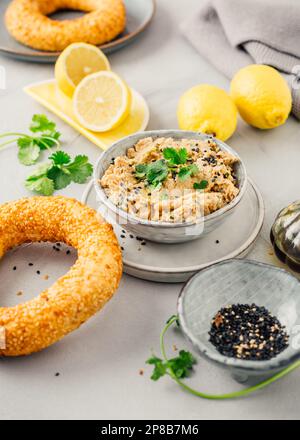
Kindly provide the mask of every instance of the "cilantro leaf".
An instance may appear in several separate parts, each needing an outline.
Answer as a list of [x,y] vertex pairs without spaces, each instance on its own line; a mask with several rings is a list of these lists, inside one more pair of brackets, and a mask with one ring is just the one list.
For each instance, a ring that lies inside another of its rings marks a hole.
[[34,164],[38,158],[40,153],[40,151],[39,147],[33,144],[32,142],[27,145],[25,145],[25,141],[23,145],[24,146],[19,147],[18,156],[20,163],[27,166],[30,165]]
[[164,376],[167,372],[167,364],[165,363],[160,359],[155,356],[152,357],[146,361],[147,364],[155,366],[154,367],[154,368],[151,378],[153,381],[157,381],[160,378]]
[[185,181],[188,178],[192,176],[193,176],[199,172],[199,169],[197,165],[195,164],[193,164],[186,167],[182,167],[179,172],[178,175],[178,176],[181,181]]
[[31,135],[20,133],[6,133],[1,135],[1,137],[9,137],[16,136],[17,138],[3,144],[1,145],[6,145],[17,142],[19,149],[18,156],[21,163],[25,165],[30,165],[36,162],[38,159],[42,150],[50,149],[51,147],[60,145],[59,139],[61,135],[56,129],[56,124],[48,119],[45,115],[36,114],[32,117],[32,121],[29,128]]
[[49,158],[51,160],[52,160],[55,165],[63,165],[68,164],[71,162],[71,158],[70,155],[69,155],[63,151],[60,150],[52,154]]
[[160,186],[163,181],[167,178],[169,171],[168,167],[164,161],[165,160],[159,160],[157,161],[149,164],[148,167],[147,173],[146,175],[148,183],[154,188],[156,188]]
[[152,374],[151,379],[156,381],[171,371],[178,379],[185,378],[189,376],[193,368],[194,364],[196,364],[196,360],[193,355],[189,352],[181,350],[178,356],[168,360],[169,361],[165,361],[155,356],[153,356],[146,361],[147,364],[155,366]]
[[196,362],[196,360],[193,355],[189,352],[182,350],[181,350],[178,357],[173,358],[168,361],[168,368],[170,368],[173,372],[177,378],[185,378],[189,376],[190,372],[193,368],[193,366]]
[[208,181],[206,180],[202,180],[202,181],[198,183],[199,182],[196,182],[194,183],[193,188],[197,190],[201,190],[205,189],[208,185]]
[[33,115],[31,124],[29,128],[33,133],[40,132],[46,132],[50,133],[56,130],[56,124],[48,119],[46,115],[40,114],[36,114],[34,115]]
[[54,191],[54,185],[52,180],[47,177],[47,173],[52,164],[46,163],[37,168],[25,181],[25,186],[28,190],[36,192],[45,195],[52,195]]
[[177,165],[184,164],[187,162],[188,154],[187,150],[185,148],[181,148],[177,150],[174,148],[165,148],[163,151],[163,155],[165,159],[169,162],[170,165]]
[[86,182],[87,178],[92,175],[93,170],[93,166],[87,161],[89,160],[87,156],[82,155],[78,155],[71,164],[67,166],[67,170],[70,172],[71,178],[75,183],[77,183],[81,184]]
[[54,167],[51,167],[47,174],[48,178],[49,178],[53,181],[55,190],[58,190],[63,189],[69,185],[72,181],[72,178],[70,174],[67,174],[57,166],[52,166]]
[[146,164],[139,164],[135,166],[135,175],[138,179],[142,179],[145,178],[148,170],[148,165]]
[[23,136],[25,137],[20,137],[17,141],[17,143],[18,147],[22,148],[23,147],[27,147],[33,144],[33,142],[32,137],[28,136]]
[[58,151],[50,156],[49,158],[51,162],[44,164],[36,169],[33,174],[26,179],[26,188],[44,195],[49,195],[53,194],[54,190],[59,190],[68,186],[71,182],[80,183],[85,183],[87,179],[93,172],[93,166],[88,161],[88,156],[79,155],[72,161],[71,157],[66,153],[62,151]]

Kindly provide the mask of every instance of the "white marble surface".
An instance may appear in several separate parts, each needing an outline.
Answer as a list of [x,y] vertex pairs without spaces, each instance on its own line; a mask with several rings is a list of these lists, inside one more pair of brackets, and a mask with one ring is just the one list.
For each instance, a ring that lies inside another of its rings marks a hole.
[[[0,419],[74,419],[78,418],[109,419],[278,419],[299,419],[300,370],[262,392],[240,401],[217,402],[200,400],[183,392],[167,378],[155,384],[149,380],[150,369],[143,364],[153,348],[157,353],[160,329],[167,318],[176,311],[176,299],[181,286],[155,284],[124,276],[118,293],[105,309],[80,329],[49,349],[24,359],[0,359],[0,386],[1,392]],[[200,4],[200,0],[158,0],[157,14],[151,27],[140,39],[124,50],[110,56],[113,68],[126,78],[129,83],[147,98],[151,111],[150,129],[176,127],[176,105],[181,92],[198,83],[209,82],[228,89],[228,81],[196,53],[180,35],[177,25]],[[278,209],[299,197],[300,124],[291,117],[286,125],[273,131],[260,132],[241,123],[230,143],[244,159],[250,175],[261,189],[266,205],[266,221],[261,235],[249,257],[279,265],[272,253],[268,238],[270,226]],[[0,57],[0,65],[5,67],[7,74],[7,89],[0,92],[0,131],[23,130],[27,127],[32,114],[42,109],[22,92],[22,87],[31,82],[48,78],[53,75],[53,66],[24,63]],[[51,275],[47,282],[29,273],[26,262],[20,262],[19,271],[11,273],[12,256],[5,257],[0,267],[1,291],[1,306],[17,303],[16,292],[22,288],[28,296],[33,296],[55,277],[59,275],[55,258],[49,258],[47,249],[40,253],[39,260],[27,249],[26,259],[34,258],[42,271]],[[26,195],[22,182],[28,170],[16,163],[16,150],[13,148],[0,153],[0,202]],[[222,371],[201,359],[192,383],[200,389],[216,393],[237,389],[238,385]],[[66,148],[75,153],[84,151],[94,161],[99,154],[99,150],[61,122],[57,121],[66,141]],[[170,346],[175,342],[180,347],[188,347],[188,343],[178,336],[171,333],[168,339]],[[64,194],[80,197],[83,188],[79,185],[65,189]],[[66,270],[72,261],[61,258],[59,271]],[[145,375],[139,375],[139,368],[145,368]]]

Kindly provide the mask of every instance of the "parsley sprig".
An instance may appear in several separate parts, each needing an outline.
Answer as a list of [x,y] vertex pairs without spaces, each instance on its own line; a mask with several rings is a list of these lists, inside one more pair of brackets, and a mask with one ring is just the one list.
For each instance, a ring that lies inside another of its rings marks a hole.
[[32,134],[27,134],[15,132],[10,132],[0,135],[0,138],[10,137],[10,140],[0,144],[0,147],[15,143],[17,143],[19,149],[18,154],[19,161],[24,165],[31,165],[37,162],[40,156],[41,151],[48,149],[50,149],[55,146],[59,147],[60,145],[59,139],[61,135],[61,133],[57,131],[55,122],[50,121],[44,114],[34,114],[29,128]]
[[66,153],[62,151],[57,151],[49,157],[50,162],[39,166],[26,180],[25,185],[28,190],[47,196],[49,196],[53,194],[55,190],[59,190],[65,188],[72,182],[79,183],[81,184],[86,182],[93,172],[93,166],[88,161],[88,157],[83,155],[79,155],[72,161],[71,157]]
[[190,374],[193,368],[193,365],[196,364],[196,360],[193,355],[189,352],[181,350],[178,356],[165,361],[155,356],[148,359],[146,363],[155,367],[151,376],[152,380],[156,381],[165,375],[169,373],[170,369],[178,379],[189,377]]
[[162,359],[153,356],[145,362],[155,367],[154,368],[151,379],[155,381],[166,375],[170,377],[185,391],[197,397],[210,400],[221,400],[232,399],[246,396],[250,394],[266,387],[285,376],[300,366],[300,361],[298,360],[270,378],[253,386],[238,391],[225,394],[209,394],[196,390],[185,383],[182,379],[188,377],[190,374],[196,361],[193,355],[189,352],[181,350],[178,357],[170,359],[167,357],[165,345],[165,335],[171,326],[175,324],[179,325],[178,315],[173,315],[166,323],[160,335],[160,350],[161,348]]
[[135,165],[135,177],[141,180],[145,180],[147,185],[153,189],[161,188],[162,182],[166,180],[170,172],[178,176],[179,180],[184,181],[198,173],[200,168],[195,164],[188,164],[189,156],[186,148],[174,149],[176,148],[165,148],[163,151],[163,155],[164,159],[161,159],[154,162]]

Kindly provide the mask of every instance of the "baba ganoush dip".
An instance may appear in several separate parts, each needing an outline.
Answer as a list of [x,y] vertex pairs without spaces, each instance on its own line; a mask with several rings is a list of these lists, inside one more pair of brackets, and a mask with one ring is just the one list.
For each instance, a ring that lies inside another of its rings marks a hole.
[[124,211],[142,219],[177,223],[196,221],[199,217],[207,215],[223,207],[229,203],[238,195],[239,191],[234,173],[234,164],[238,161],[236,157],[225,151],[221,150],[213,139],[202,140],[190,139],[156,138],[149,137],[141,140],[127,151],[127,155],[116,157],[112,162],[101,179],[100,184],[111,202]]

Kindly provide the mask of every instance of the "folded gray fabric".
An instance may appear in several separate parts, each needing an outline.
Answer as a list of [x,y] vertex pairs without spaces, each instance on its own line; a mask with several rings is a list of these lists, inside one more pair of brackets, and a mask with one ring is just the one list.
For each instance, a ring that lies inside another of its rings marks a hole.
[[257,63],[270,65],[278,69],[283,75],[291,87],[293,99],[293,113],[300,120],[300,68],[300,0],[204,0],[199,10],[195,11],[192,17],[182,24],[181,28],[183,33],[201,55],[208,59],[216,68],[230,78],[241,68],[249,64]]

